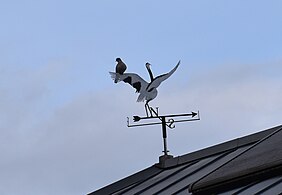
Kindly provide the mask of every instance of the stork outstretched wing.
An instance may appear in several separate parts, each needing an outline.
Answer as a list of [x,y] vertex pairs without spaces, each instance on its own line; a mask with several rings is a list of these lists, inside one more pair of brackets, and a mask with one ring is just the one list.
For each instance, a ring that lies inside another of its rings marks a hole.
[[118,81],[116,82],[123,81],[129,84],[134,88],[136,89],[136,92],[140,93],[140,91],[142,91],[146,90],[147,86],[148,86],[148,82],[147,82],[142,78],[138,75],[134,73],[127,73],[121,74],[113,72],[109,72],[111,76],[112,79]]
[[165,74],[163,74],[159,76],[158,76],[155,78],[154,79],[147,87],[147,90],[149,90],[153,88],[157,88],[162,82],[170,77],[176,70],[180,64],[180,60],[179,60],[176,66],[169,72]]

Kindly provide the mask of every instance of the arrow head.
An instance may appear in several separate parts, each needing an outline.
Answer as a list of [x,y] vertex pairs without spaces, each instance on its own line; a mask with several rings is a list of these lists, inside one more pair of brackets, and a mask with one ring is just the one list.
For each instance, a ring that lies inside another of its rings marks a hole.
[[198,114],[194,112],[190,112],[192,113],[192,118]]
[[133,120],[134,122],[138,122],[141,118],[138,116],[133,116]]

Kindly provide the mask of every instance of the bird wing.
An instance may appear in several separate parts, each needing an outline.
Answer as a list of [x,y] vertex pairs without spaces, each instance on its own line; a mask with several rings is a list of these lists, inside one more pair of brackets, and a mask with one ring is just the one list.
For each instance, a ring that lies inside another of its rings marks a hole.
[[134,73],[125,73],[121,75],[122,74],[111,72],[109,72],[113,80],[117,80],[117,82],[122,81],[129,84],[134,88],[136,89],[136,92],[140,93],[140,91],[144,91],[147,87],[148,86],[148,82],[147,82],[142,78],[138,75]]
[[179,61],[175,67],[169,72],[165,74],[163,74],[159,76],[158,76],[155,78],[154,79],[147,87],[147,89],[148,91],[153,88],[157,88],[161,83],[162,82],[170,77],[176,70],[180,64],[180,59]]

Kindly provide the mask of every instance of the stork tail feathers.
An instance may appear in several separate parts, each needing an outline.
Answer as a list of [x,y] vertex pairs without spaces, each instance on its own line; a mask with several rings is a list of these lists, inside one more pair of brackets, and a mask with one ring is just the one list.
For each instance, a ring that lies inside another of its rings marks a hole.
[[145,97],[144,93],[140,93],[140,95],[138,97],[137,102],[144,102],[145,101]]
[[119,73],[111,72],[109,72],[111,77],[114,81],[116,83],[120,81],[120,78]]

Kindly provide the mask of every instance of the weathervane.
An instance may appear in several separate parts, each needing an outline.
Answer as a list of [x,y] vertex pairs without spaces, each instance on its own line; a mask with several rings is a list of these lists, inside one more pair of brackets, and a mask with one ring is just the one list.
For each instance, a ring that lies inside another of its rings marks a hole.
[[[200,120],[199,111],[196,113],[194,112],[181,114],[177,114],[159,115],[158,112],[158,108],[156,108],[156,112],[152,107],[149,107],[149,108],[154,115],[150,116],[143,117],[137,116],[133,116],[133,121],[134,123],[133,125],[130,121],[129,117],[127,117],[127,126],[130,127],[146,126],[153,125],[157,125],[161,124],[162,126],[163,144],[164,148],[163,152],[165,156],[167,156],[169,151],[168,152],[167,145],[167,134],[166,127],[170,128],[171,129],[175,128],[175,123],[191,121]],[[136,123],[140,122],[142,120],[146,120],[150,122],[144,123],[135,124]],[[161,120],[157,122],[153,121],[153,122],[151,121],[156,119],[157,119]],[[173,118],[181,118],[177,120],[176,120]]]
[[[139,124],[130,124],[129,116],[127,119],[127,126],[130,127],[146,126],[151,125],[157,125],[162,124],[162,130],[164,146],[164,157],[169,157],[167,147],[167,136],[166,127],[172,129],[175,127],[175,123],[191,121],[200,120],[199,111],[197,113],[195,112],[180,114],[159,115],[157,107],[156,110],[149,106],[150,101],[156,98],[157,94],[157,89],[163,81],[169,78],[176,70],[180,64],[180,60],[177,64],[171,71],[165,74],[160,75],[154,78],[153,74],[150,68],[151,64],[146,62],[146,67],[148,71],[150,78],[150,83],[147,82],[137,74],[133,73],[124,73],[127,68],[125,64],[120,58],[116,58],[117,65],[116,66],[116,72],[109,72],[111,76],[115,83],[122,81],[129,84],[136,89],[136,93],[140,93],[137,99],[137,102],[145,102],[145,108],[146,116],[142,117],[138,116],[133,116],[133,122]],[[147,123],[138,123],[144,120],[150,121]],[[155,122],[150,120],[154,120],[156,119],[161,121]],[[179,118],[176,120],[173,118]]]

